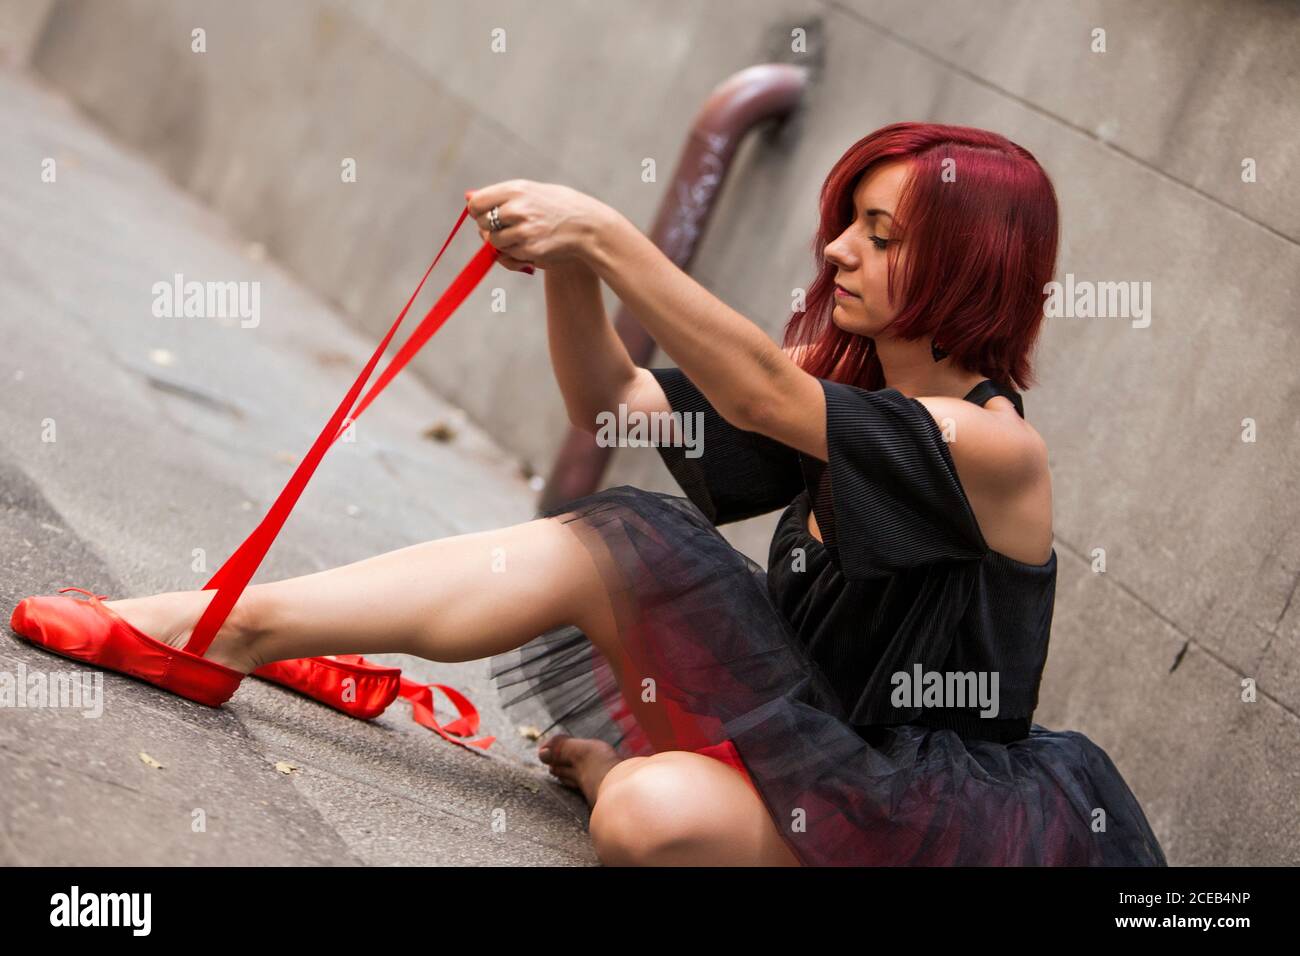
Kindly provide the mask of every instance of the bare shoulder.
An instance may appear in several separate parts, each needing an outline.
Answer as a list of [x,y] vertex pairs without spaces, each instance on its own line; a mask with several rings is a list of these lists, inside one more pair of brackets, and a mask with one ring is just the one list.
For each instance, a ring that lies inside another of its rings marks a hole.
[[958,398],[939,396],[916,398],[930,411],[948,445],[963,484],[997,496],[1017,494],[1050,478],[1046,443],[1035,428],[1019,416],[1011,402],[1003,396],[994,396],[983,406]]

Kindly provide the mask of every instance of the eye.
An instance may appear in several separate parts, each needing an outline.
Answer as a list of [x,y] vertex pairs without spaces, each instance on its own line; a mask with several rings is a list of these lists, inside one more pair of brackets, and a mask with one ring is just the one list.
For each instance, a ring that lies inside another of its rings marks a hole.
[[889,240],[887,239],[873,234],[868,237],[878,250],[883,250],[887,247]]

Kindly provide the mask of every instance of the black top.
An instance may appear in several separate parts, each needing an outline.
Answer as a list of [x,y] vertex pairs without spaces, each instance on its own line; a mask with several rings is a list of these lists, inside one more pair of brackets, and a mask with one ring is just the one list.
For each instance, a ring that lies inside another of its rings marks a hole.
[[[1027,737],[1047,654],[1056,580],[1056,551],[1042,564],[1027,564],[992,550],[982,536],[940,428],[924,404],[891,388],[868,390],[820,379],[826,398],[828,463],[727,423],[679,368],[652,369],[675,412],[704,414],[701,454],[692,458],[685,447],[659,446],[660,455],[686,494],[716,526],[784,508],[769,550],[767,583],[774,604],[793,627],[838,694],[853,724],[865,733],[869,727],[903,723],[952,728],[965,737],[1006,741]],[[952,708],[895,706],[894,674],[922,674],[964,672],[997,676],[998,715],[980,716],[980,707]],[[1024,417],[1019,394],[987,378],[964,397],[981,406],[996,393],[1008,397]],[[815,511],[823,543],[807,531],[808,510]]]

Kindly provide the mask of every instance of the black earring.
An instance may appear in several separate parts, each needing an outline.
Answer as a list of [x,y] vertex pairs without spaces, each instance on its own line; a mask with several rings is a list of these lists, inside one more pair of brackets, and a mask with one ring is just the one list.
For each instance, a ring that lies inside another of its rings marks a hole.
[[932,339],[931,346],[931,350],[933,358],[936,363],[940,361],[949,354],[948,352],[942,349]]

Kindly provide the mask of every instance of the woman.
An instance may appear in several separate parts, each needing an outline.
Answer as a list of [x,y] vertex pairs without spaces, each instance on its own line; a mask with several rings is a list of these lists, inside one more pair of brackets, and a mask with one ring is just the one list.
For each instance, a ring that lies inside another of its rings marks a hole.
[[[539,755],[592,805],[590,832],[602,862],[630,864],[1165,864],[1164,856],[1137,802],[1105,752],[1080,733],[1050,731],[1030,721],[1047,652],[1056,574],[1047,452],[1013,388],[1032,384],[1029,360],[1057,250],[1057,204],[1048,178],[1030,154],[999,135],[969,128],[903,123],[886,127],[853,144],[831,171],[822,189],[817,278],[786,330],[784,348],[675,267],[623,217],[596,200],[561,186],[510,180],[467,194],[470,211],[509,269],[545,269],[550,353],[571,421],[594,432],[601,412],[683,413],[702,425],[702,455],[686,447],[685,424],[659,451],[688,498],[619,487],[585,497],[522,525],[419,544],[324,572],[248,588],[205,656],[244,674],[269,661],[329,654],[402,652],[445,662],[490,657],[499,685],[521,689],[508,704],[539,701],[567,732],[545,741]],[[210,596],[179,592],[105,605],[145,633],[182,648]],[[602,310],[602,279],[635,313],[679,368],[634,367]],[[783,508],[765,572],[726,543],[714,525]]]

